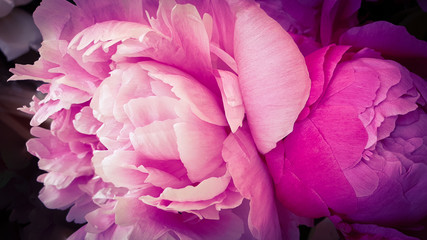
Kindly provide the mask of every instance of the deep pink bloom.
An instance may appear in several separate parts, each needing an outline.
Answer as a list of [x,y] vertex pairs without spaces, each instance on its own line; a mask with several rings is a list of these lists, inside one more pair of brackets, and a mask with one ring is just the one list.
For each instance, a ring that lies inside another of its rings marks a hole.
[[[267,154],[267,161],[274,180],[278,197],[283,204],[298,215],[309,217],[335,216],[342,220],[334,222],[359,223],[358,227],[349,225],[345,228],[340,228],[345,234],[360,230],[366,234],[386,234],[387,231],[377,230],[383,228],[395,228],[405,229],[421,227],[420,221],[427,217],[427,194],[425,190],[427,186],[427,142],[427,115],[425,111],[427,92],[426,82],[394,61],[382,59],[377,52],[367,49],[356,53],[348,51],[349,47],[332,45],[316,51],[305,57],[312,81],[312,89],[306,106],[295,125],[294,131],[278,144],[277,148]],[[369,227],[363,227],[363,224],[373,224]]]
[[[174,238],[187,239],[237,239],[241,237],[264,239],[279,239],[283,235],[296,235],[296,221],[289,212],[278,217],[271,179],[258,151],[265,153],[276,147],[276,143],[292,131],[294,123],[308,98],[309,78],[303,57],[293,40],[280,26],[251,1],[205,1],[192,4],[177,4],[171,0],[151,1],[76,0],[76,5],[56,0],[44,0],[33,16],[45,39],[40,50],[41,58],[32,66],[16,66],[12,79],[34,79],[46,82],[39,89],[46,96],[42,99],[35,98],[30,107],[23,110],[33,114],[33,135],[38,137],[27,142],[29,151],[40,158],[40,168],[48,172],[38,179],[46,185],[39,196],[48,207],[64,209],[71,206],[68,219],[88,223],[71,237],[71,239],[91,238],[140,239]],[[49,130],[37,126],[46,121],[52,121]]]

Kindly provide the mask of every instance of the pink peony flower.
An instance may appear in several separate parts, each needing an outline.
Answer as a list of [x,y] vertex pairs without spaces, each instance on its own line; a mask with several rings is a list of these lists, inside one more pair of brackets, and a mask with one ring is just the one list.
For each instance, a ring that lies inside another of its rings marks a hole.
[[305,57],[312,81],[312,89],[306,106],[295,125],[294,131],[278,144],[277,148],[267,154],[267,162],[275,183],[277,196],[284,205],[298,215],[315,218],[329,215],[337,227],[349,238],[356,236],[389,238],[393,236],[403,240],[403,234],[394,229],[405,230],[423,229],[422,221],[427,218],[427,194],[425,190],[427,186],[427,155],[426,130],[427,120],[426,107],[427,87],[426,82],[394,61],[382,59],[379,53],[366,49],[356,53],[349,51],[349,47],[332,45],[316,51]]
[[[38,89],[46,96],[42,99],[36,98],[24,111],[35,114],[31,121],[35,138],[27,143],[28,151],[40,158],[39,167],[47,172],[38,178],[45,186],[39,197],[48,208],[70,209],[67,220],[88,223],[69,239],[97,238],[130,239],[236,239],[242,238],[274,239],[297,234],[298,219],[285,210],[279,220],[270,176],[257,151],[265,153],[276,147],[277,142],[292,131],[294,123],[308,98],[309,79],[303,56],[292,39],[280,26],[251,1],[218,1],[189,4],[176,4],[173,0],[151,1],[115,1],[111,0],[89,1],[76,0],[76,6],[64,1],[44,0],[33,16],[44,38],[40,51],[41,57],[33,66],[16,66],[12,80],[31,79],[46,82]],[[50,130],[38,126],[50,120]]]

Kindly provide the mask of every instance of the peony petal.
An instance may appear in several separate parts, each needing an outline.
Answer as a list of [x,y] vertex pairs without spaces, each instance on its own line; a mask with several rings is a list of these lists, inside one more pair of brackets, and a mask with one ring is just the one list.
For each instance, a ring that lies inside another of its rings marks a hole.
[[[284,142],[280,141],[277,145],[277,147],[265,155],[269,170],[275,183],[275,187],[278,200],[285,206],[296,214],[301,216],[314,217],[312,218],[319,217],[328,216],[329,212],[328,207],[324,201],[313,189],[308,186],[291,171],[292,167],[284,164],[289,165],[289,161],[285,161],[285,147]],[[299,201],[293,200],[294,196],[298,197]]]
[[218,89],[213,79],[206,76],[211,72],[210,43],[208,34],[204,24],[195,6],[189,4],[183,5],[178,4],[171,10],[171,22],[174,40],[181,43],[183,50],[185,54],[183,59],[180,59],[180,62],[178,66],[189,72],[193,75],[198,77],[197,79],[215,93],[217,93]]
[[85,134],[95,135],[97,130],[98,130],[102,123],[94,118],[92,109],[89,107],[83,107],[78,114],[75,115],[75,119],[73,121],[73,125],[78,132]]
[[234,73],[226,71],[219,70],[219,77],[217,77],[217,81],[221,92],[226,117],[232,131],[233,132],[237,131],[238,127],[242,127],[244,116],[245,111],[237,77]]
[[170,119],[174,119],[178,117],[175,112],[174,107],[178,104],[178,100],[169,97],[153,96],[148,97],[132,99],[126,104],[124,106],[125,111],[129,118],[135,127],[142,127],[151,123],[155,121],[162,121]]
[[161,195],[161,197],[167,200],[174,201],[184,202],[185,201],[193,201],[208,200],[216,196],[225,191],[229,184],[231,179],[228,175],[223,177],[216,178],[214,177],[204,180],[195,187],[191,186],[186,187],[181,189],[166,188]]
[[192,77],[174,68],[153,62],[145,62],[140,64],[141,67],[149,72],[149,76],[153,78],[164,82],[172,86],[172,92],[179,98],[189,104],[194,114],[204,121],[221,126],[226,126],[227,124],[223,111],[218,105],[217,97],[207,88],[199,83]]
[[133,151],[114,151],[113,153],[105,157],[99,167],[103,167],[100,175],[104,181],[108,182],[112,182],[116,187],[125,187],[129,189],[133,189],[141,187],[144,185],[147,174],[146,169],[141,165],[142,163],[137,153]]
[[258,149],[264,154],[274,148],[277,142],[282,139],[292,131],[294,123],[307,100],[310,88],[310,81],[304,59],[290,36],[283,30],[279,24],[270,18],[260,9],[254,5],[248,3],[237,15],[235,30],[235,57],[238,67],[239,81],[249,125]]
[[246,129],[238,129],[235,134],[230,134],[224,142],[224,148],[222,154],[224,159],[227,163],[227,167],[232,177],[234,183],[236,187],[242,195],[244,197],[250,200],[249,227],[254,237],[258,239],[281,239],[281,233],[274,195],[273,188],[270,177],[264,164],[258,154],[252,139]]
[[199,120],[199,121],[190,123],[184,122],[175,124],[174,126],[179,154],[181,160],[187,170],[189,179],[193,182],[197,182],[201,181],[207,177],[217,174],[218,171],[223,169],[219,167],[224,163],[221,156],[222,143],[226,137],[225,130],[221,127],[206,123]]
[[373,170],[364,163],[360,161],[356,166],[350,169],[344,170],[344,174],[349,182],[352,186],[355,191],[357,197],[362,198],[360,197],[365,197],[373,194],[379,185],[379,178],[375,171]]
[[114,43],[128,39],[135,38],[133,39],[138,39],[143,36],[148,32],[152,30],[149,27],[141,24],[129,22],[111,21],[107,21],[89,27],[80,32],[70,41],[69,46],[71,48],[76,48],[77,50],[81,50],[93,43],[95,44],[99,42],[108,42],[110,41]]
[[[341,106],[331,107],[316,110],[312,115],[311,119],[307,119],[295,125],[295,130],[285,140],[286,161],[289,161],[289,170],[299,179],[314,190],[333,211],[341,213],[350,213],[356,210],[356,197],[353,189],[345,177],[341,169],[347,167],[351,166],[359,160],[366,143],[367,138],[366,133],[362,124],[355,113],[353,108]],[[288,196],[288,201],[293,201],[295,205],[299,198],[297,197]],[[340,192],[340,195],[330,194],[332,192]],[[306,212],[304,216],[310,216],[311,212]]]
[[180,159],[180,153],[178,152],[177,137],[174,131],[174,125],[176,124],[176,120],[167,120],[165,121],[156,121],[150,124],[143,127],[136,128],[134,132],[130,134],[130,139],[135,150],[139,152],[142,156],[146,158],[162,160],[175,159]]
[[[91,19],[86,17],[80,9],[74,5],[66,1],[46,0],[41,3],[40,7],[35,10],[34,15],[34,19],[35,23],[40,30],[44,40],[56,40],[63,39],[69,41],[79,32],[93,23]],[[51,9],[55,9],[54,13]]]

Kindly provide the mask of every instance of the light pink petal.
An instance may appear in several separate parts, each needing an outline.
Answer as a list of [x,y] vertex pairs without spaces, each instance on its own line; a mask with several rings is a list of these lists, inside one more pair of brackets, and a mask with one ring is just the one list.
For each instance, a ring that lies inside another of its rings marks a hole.
[[114,105],[113,112],[114,117],[117,121],[124,122],[128,121],[128,116],[125,110],[124,105],[128,103],[132,99],[143,97],[152,96],[153,94],[151,87],[151,79],[147,75],[147,73],[143,70],[136,64],[132,64],[121,67],[120,70],[123,69],[123,71],[118,71],[115,75],[116,80],[112,80],[121,82],[121,86],[114,99],[110,99],[110,101],[114,101]]
[[203,22],[195,6],[189,4],[183,5],[178,4],[174,6],[171,12],[171,22],[173,34],[173,40],[181,43],[182,49],[185,53],[178,66],[199,77],[198,80],[204,85],[216,93],[218,89],[217,89],[215,81],[208,75],[211,70],[211,66],[210,49],[209,45],[210,43],[207,31]]
[[69,47],[74,48],[81,50],[93,43],[95,44],[99,42],[107,42],[111,41],[110,45],[111,44],[131,38],[138,39],[143,36],[148,32],[152,30],[149,27],[141,24],[129,22],[111,21],[99,23],[85,29],[77,34],[70,42]]
[[226,71],[219,70],[219,77],[217,77],[217,81],[221,92],[226,117],[232,131],[235,132],[238,128],[242,126],[244,117],[245,110],[243,104],[243,100],[241,94],[239,85],[238,78],[234,73]]
[[99,208],[87,214],[85,217],[88,222],[87,227],[86,225],[86,230],[91,233],[100,233],[106,230],[112,225],[114,224],[114,214],[107,210],[102,208]]
[[170,119],[174,119],[178,117],[177,116],[174,109],[176,104],[178,104],[178,100],[168,97],[154,96],[143,98],[138,98],[130,100],[127,104],[124,105],[124,109],[128,116],[130,121],[132,122],[135,127],[142,127],[151,123],[155,121],[162,121]]
[[181,202],[209,200],[222,193],[226,190],[230,182],[230,176],[226,176],[220,177],[212,177],[202,181],[198,185],[194,187],[190,185],[180,189],[166,188],[159,197],[166,200]]
[[[35,10],[34,15],[34,20],[37,26],[40,30],[44,40],[54,40],[63,39],[69,41],[79,32],[88,26],[94,23],[90,18],[87,18],[84,14],[79,8],[72,4],[66,1],[46,0],[41,3],[40,7]],[[51,9],[55,9],[54,13]]]
[[172,86],[172,92],[179,98],[189,104],[194,114],[204,121],[221,126],[226,126],[227,124],[223,111],[219,106],[217,97],[208,89],[195,80],[194,78],[174,68],[153,62],[143,62],[145,63],[140,63],[141,67],[149,72],[149,76],[153,78],[164,82]]
[[[161,169],[146,167],[147,173],[148,171],[148,176],[145,180],[146,183],[150,183],[155,186],[163,188],[171,187],[172,188],[182,188],[192,183],[187,178],[183,178],[183,177],[179,178]],[[169,163],[165,163],[163,164],[167,164]]]
[[266,167],[256,151],[255,145],[249,133],[244,130],[240,129],[234,134],[230,134],[224,142],[224,148],[222,152],[223,157],[227,164],[227,168],[231,175],[234,183],[242,196],[250,200],[250,210],[248,219],[249,223],[249,227],[254,237],[258,239],[281,239],[281,231],[278,218],[272,183]]
[[93,95],[90,106],[93,110],[93,114],[98,120],[103,121],[105,117],[113,117],[114,101],[115,96],[116,97],[117,93],[117,89],[120,89],[121,84],[120,80],[122,76],[122,72],[118,70],[111,72],[111,77],[105,79],[102,83],[97,89]]
[[222,143],[226,137],[226,131],[221,127],[200,121],[194,122],[184,122],[175,124],[174,126],[179,154],[181,160],[187,170],[189,179],[193,182],[199,182],[207,177],[215,175],[220,169],[219,167],[224,163],[221,156]]
[[51,73],[47,71],[52,68],[57,66],[58,65],[45,61],[44,59],[40,59],[37,61],[32,65],[18,65],[20,64],[15,65],[15,68],[11,68],[10,70],[14,75],[8,80],[23,80],[32,79],[47,82],[49,82],[56,77],[60,75],[56,73]]
[[94,135],[101,125],[101,124],[103,124],[94,118],[92,109],[89,107],[83,107],[80,112],[75,115],[75,118],[72,123],[76,130],[80,132],[80,133]]
[[163,160],[174,159],[180,159],[180,153],[178,152],[177,137],[174,131],[175,120],[167,120],[165,121],[156,121],[150,124],[143,127],[136,128],[134,132],[130,134],[130,139],[135,150],[139,152],[142,156],[147,158]]
[[104,181],[108,182],[112,182],[116,187],[125,187],[131,189],[138,188],[144,185],[145,180],[147,176],[147,172],[145,168],[141,165],[141,160],[137,153],[133,151],[115,151],[110,155],[106,156],[99,167],[102,167],[102,175],[100,175]]
[[255,5],[247,4],[237,15],[235,30],[235,57],[238,67],[239,81],[249,125],[258,149],[264,154],[274,148],[277,142],[282,139],[292,131],[294,123],[305,104],[310,90],[310,81],[304,59],[291,37],[282,28],[279,24],[269,17]]

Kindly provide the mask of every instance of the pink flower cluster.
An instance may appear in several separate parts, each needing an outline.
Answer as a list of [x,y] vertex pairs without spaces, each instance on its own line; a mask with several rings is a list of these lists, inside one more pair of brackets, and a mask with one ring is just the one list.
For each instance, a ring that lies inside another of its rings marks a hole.
[[44,38],[40,51],[41,58],[33,65],[16,65],[11,80],[32,79],[45,82],[38,90],[46,96],[42,99],[34,98],[30,105],[21,110],[34,115],[31,121],[33,138],[27,142],[28,151],[39,158],[39,167],[46,172],[37,179],[45,185],[39,196],[47,208],[68,209],[67,220],[86,224],[68,239],[299,239],[298,225],[311,225],[313,218],[328,217],[347,239],[411,239],[423,232],[427,218],[427,100],[426,72],[421,63],[427,63],[427,43],[412,36],[403,28],[382,21],[358,27],[356,15],[361,1],[326,0],[322,1],[261,1],[243,0],[209,1],[172,0],[100,1],[75,0],[75,5],[63,0],[44,0],[33,16]]

